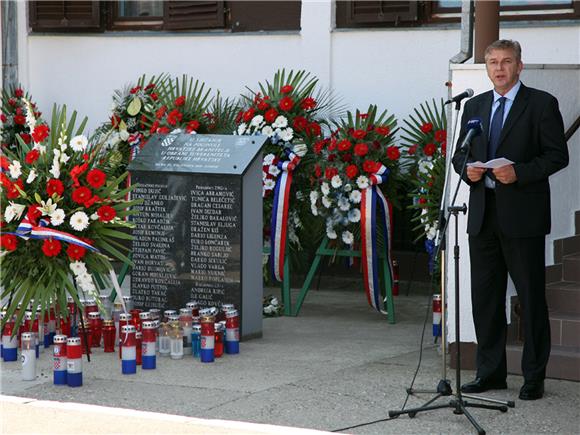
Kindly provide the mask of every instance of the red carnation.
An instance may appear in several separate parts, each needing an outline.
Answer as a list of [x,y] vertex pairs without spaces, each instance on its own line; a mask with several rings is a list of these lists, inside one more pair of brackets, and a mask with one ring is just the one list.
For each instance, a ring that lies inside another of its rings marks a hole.
[[188,133],[197,132],[200,126],[200,122],[196,120],[192,120],[190,121],[189,121],[186,127],[186,132]]
[[268,109],[269,108],[269,104],[268,102],[264,100],[260,100],[259,102],[258,100],[257,106],[259,110],[264,111]]
[[85,208],[89,208],[96,202],[97,202],[101,200],[97,195],[95,195],[85,201],[84,204]]
[[60,180],[56,179],[50,179],[47,183],[46,187],[46,191],[49,197],[51,196],[55,193],[59,196],[63,194],[64,190],[64,186],[62,182]]
[[278,115],[278,111],[276,109],[272,108],[269,109],[269,110],[265,112],[264,117],[267,122],[272,123],[274,122]]
[[120,117],[116,116],[117,115],[112,115],[110,119],[113,128],[117,128],[118,127],[121,120]]
[[160,134],[168,134],[170,130],[169,129],[169,128],[164,126],[159,128],[158,127],[157,132]]
[[418,201],[420,205],[421,203],[422,205],[426,204],[427,202],[426,198],[422,197],[420,197]]
[[22,140],[23,140],[25,144],[30,144],[31,140],[32,140],[31,136],[27,133],[21,133],[20,136]]
[[354,148],[354,152],[357,156],[362,157],[364,157],[368,152],[368,145],[365,143],[357,143]]
[[346,176],[350,179],[352,179],[358,175],[358,168],[356,165],[352,164],[346,167]]
[[17,103],[15,99],[14,98],[10,98],[8,101],[8,104],[12,106],[16,106]]
[[315,108],[317,103],[314,99],[310,97],[306,97],[300,104],[301,108],[305,110],[310,110]]
[[315,167],[315,174],[317,178],[320,178],[322,174],[322,170],[320,166],[320,165],[317,164]]
[[131,94],[136,94],[141,88],[141,86],[137,86],[133,88],[130,91]]
[[16,181],[7,186],[7,191],[6,193],[7,199],[15,199],[20,197],[20,192],[17,188],[17,187],[21,189],[23,192],[24,188],[23,182],[21,179],[17,179]]
[[31,223],[35,225],[37,225],[38,221],[42,215],[42,213],[39,209],[39,205],[31,205],[33,206],[29,206],[27,212],[26,216]]
[[236,123],[240,123],[242,119],[243,115],[243,111],[239,111],[237,115],[236,116],[235,121]]
[[363,170],[368,173],[372,173],[376,172],[376,169],[379,164],[376,162],[372,160],[365,160],[363,163]]
[[24,93],[22,89],[20,88],[16,88],[14,94],[17,98],[19,98],[23,97]]
[[446,154],[446,141],[445,141],[441,143],[441,153],[444,157]]
[[387,149],[387,157],[391,160],[398,160],[400,156],[400,151],[398,147],[394,146],[389,146]]
[[338,175],[338,169],[333,167],[327,167],[325,171],[325,175],[326,179],[330,180],[336,175]]
[[165,105],[162,105],[156,112],[156,118],[159,119],[160,119],[166,114],[167,108]]
[[408,151],[407,151],[409,155],[414,155],[416,152],[418,146],[419,145],[415,144],[410,147],[409,147]]
[[114,208],[110,206],[105,205],[100,207],[97,211],[97,215],[98,215],[100,221],[104,222],[108,222],[114,219],[116,215],[116,212]]
[[156,120],[151,126],[150,129],[150,134],[155,134],[159,126],[159,121]]
[[50,130],[48,126],[47,125],[41,124],[41,125],[36,125],[32,133],[32,137],[36,143],[41,143],[42,141],[48,137]]
[[24,116],[22,115],[15,115],[14,118],[14,123],[20,125],[24,125],[26,120]]
[[321,128],[319,124],[315,122],[311,122],[313,123],[308,124],[307,131],[308,135],[311,136],[319,136],[321,133]]
[[80,260],[84,257],[86,253],[86,249],[83,247],[74,244],[70,244],[67,249],[66,252],[69,257],[73,260]]
[[440,143],[446,140],[446,130],[438,130],[434,132],[435,140]]
[[307,127],[308,123],[307,119],[301,116],[296,116],[293,122],[293,126],[294,128],[297,132],[301,132],[303,130]]
[[433,127],[433,124],[431,123],[424,123],[420,128],[422,132],[426,134],[432,131]]
[[349,150],[352,146],[352,144],[348,139],[344,139],[338,143],[338,147],[339,151],[345,151]]
[[0,168],[4,170],[8,170],[9,169],[10,161],[8,158],[2,155],[0,155]]
[[76,165],[72,168],[70,172],[70,176],[73,181],[73,185],[74,187],[78,187],[81,185],[78,181],[78,177],[87,170],[88,166],[87,162],[82,164],[83,165]]
[[285,97],[281,99],[279,103],[279,108],[283,111],[289,111],[293,108],[294,104],[294,102],[292,98],[290,97]]
[[176,107],[180,107],[184,105],[186,100],[185,97],[186,96],[180,96],[175,99],[174,103]]
[[158,95],[155,93],[151,93],[150,96],[153,101],[157,101],[158,99]]
[[250,122],[253,118],[255,114],[255,110],[252,108],[251,108],[244,112],[243,116],[243,120],[246,122]]
[[25,162],[28,164],[32,164],[38,159],[40,155],[40,151],[37,149],[33,149],[26,154],[25,158]]
[[42,246],[42,250],[44,254],[48,257],[52,257],[57,256],[60,252],[62,248],[60,241],[50,238],[45,240]]
[[427,156],[432,156],[436,151],[436,147],[434,143],[429,143],[425,145],[424,150],[424,154]]
[[375,131],[380,135],[385,136],[389,135],[390,131],[390,128],[387,126],[379,126],[375,128]]
[[167,117],[167,121],[170,125],[174,126],[179,122],[181,122],[183,115],[179,110],[175,109],[169,113]]
[[358,140],[362,139],[366,137],[367,133],[365,130],[357,129],[358,130],[354,130],[352,134],[353,137]]
[[106,180],[106,176],[104,172],[98,169],[92,169],[92,170],[88,172],[86,178],[89,185],[95,189],[97,189],[101,187],[105,184]]
[[85,187],[80,187],[75,189],[74,188],[72,195],[72,199],[75,203],[79,204],[83,204],[92,197],[92,194],[89,188]]
[[324,140],[320,140],[316,142],[313,147],[313,150],[315,154],[320,154],[326,143],[326,141]]
[[293,88],[291,85],[286,85],[281,88],[280,92],[284,94],[288,94],[288,93],[292,92]]
[[11,234],[2,234],[0,237],[0,248],[2,248],[8,251],[14,251],[16,248],[18,243],[17,240],[16,236]]
[[1,113],[0,114],[0,120],[2,123],[6,123],[7,122],[7,118],[5,114]]
[[327,156],[327,160],[330,162],[333,162],[336,158],[336,154],[332,153]]
[[344,162],[351,162],[352,160],[352,154],[348,153],[346,153],[342,155],[341,158]]

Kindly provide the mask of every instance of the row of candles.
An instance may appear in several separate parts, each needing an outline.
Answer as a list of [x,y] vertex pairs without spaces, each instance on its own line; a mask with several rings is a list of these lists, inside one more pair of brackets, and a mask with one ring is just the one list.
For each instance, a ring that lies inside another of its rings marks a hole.
[[[233,304],[222,304],[220,309],[215,307],[200,309],[195,301],[187,303],[184,309],[163,311],[163,320],[159,309],[144,311],[132,308],[131,296],[125,296],[124,301],[127,312],[123,311],[121,303],[115,303],[112,309],[105,296],[101,298],[101,311],[94,300],[83,301],[83,308],[79,311],[71,298],[68,302],[68,317],[57,316],[53,309],[48,310],[40,323],[40,313],[25,312],[23,324],[17,327],[13,318],[6,322],[2,335],[1,357],[5,361],[17,361],[17,349],[20,343],[23,380],[36,379],[35,361],[43,347],[48,347],[54,343],[54,384],[82,385],[82,353],[91,354],[91,348],[102,348],[107,353],[114,352],[117,343],[123,374],[134,374],[139,364],[144,369],[156,369],[156,354],[181,360],[187,353],[207,364],[226,354],[239,354],[239,315]],[[43,344],[40,343],[40,337],[44,337]],[[67,378],[66,373],[72,374]]]

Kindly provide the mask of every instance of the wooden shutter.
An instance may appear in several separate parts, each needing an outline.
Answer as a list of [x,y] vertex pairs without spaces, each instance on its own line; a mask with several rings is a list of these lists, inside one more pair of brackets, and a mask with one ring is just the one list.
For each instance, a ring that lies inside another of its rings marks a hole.
[[97,1],[31,1],[29,5],[29,22],[30,26],[33,31],[50,31],[63,32],[72,31],[77,32],[81,31],[96,32],[104,31],[104,23],[103,16],[101,12],[101,2]]
[[337,27],[371,27],[383,25],[397,25],[400,23],[412,23],[418,20],[418,1],[337,1]]
[[230,11],[229,26],[233,32],[283,30],[300,30],[301,8],[301,1],[232,1],[227,3]]
[[189,30],[198,29],[221,28],[225,28],[224,5],[224,1],[164,1],[164,29],[169,30]]

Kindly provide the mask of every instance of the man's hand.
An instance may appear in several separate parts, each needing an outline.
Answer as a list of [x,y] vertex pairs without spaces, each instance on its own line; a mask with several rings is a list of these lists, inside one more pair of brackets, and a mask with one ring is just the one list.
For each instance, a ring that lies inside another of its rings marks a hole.
[[485,168],[469,167],[469,166],[466,168],[467,172],[467,176],[470,181],[474,183],[480,181],[487,170]]
[[506,165],[501,167],[493,169],[493,173],[497,181],[503,184],[510,184],[516,182],[517,178],[513,165]]

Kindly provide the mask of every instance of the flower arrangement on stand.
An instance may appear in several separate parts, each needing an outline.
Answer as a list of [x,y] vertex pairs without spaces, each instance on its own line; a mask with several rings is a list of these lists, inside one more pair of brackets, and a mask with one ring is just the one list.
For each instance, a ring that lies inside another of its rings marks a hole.
[[402,139],[405,144],[405,159],[411,162],[410,173],[414,188],[411,194],[412,200],[411,208],[416,211],[415,215],[412,220],[418,224],[413,228],[417,233],[416,241],[424,238],[425,248],[429,256],[429,269],[432,274],[438,270],[437,264],[434,264],[435,240],[439,223],[440,206],[444,187],[446,163],[446,156],[447,124],[442,100],[437,104],[434,99],[431,103],[425,102],[415,109],[415,116],[411,115],[404,122]]
[[[315,182],[310,193],[311,213],[324,219],[328,239],[335,241],[337,247],[342,245],[351,250],[360,243],[365,287],[370,304],[378,310],[383,310],[384,299],[379,293],[377,266],[377,242],[382,241],[385,252],[389,253],[392,234],[391,219],[392,209],[387,198],[394,198],[399,167],[400,150],[394,143],[393,135],[396,125],[395,117],[384,112],[379,113],[376,106],[371,105],[366,112],[347,113],[347,118],[336,124],[336,129],[329,138],[317,142],[314,147],[314,153],[319,157],[314,169]],[[377,218],[379,209],[383,218]],[[388,259],[389,267],[392,262]]]
[[18,137],[26,144],[30,144],[32,140],[31,132],[28,126],[27,117],[26,102],[29,102],[35,118],[40,118],[41,114],[37,109],[35,103],[31,101],[31,96],[20,87],[11,86],[6,90],[2,90],[1,108],[0,117],[1,126],[0,131],[0,140],[1,148],[14,151],[19,147]]
[[282,281],[287,239],[290,245],[300,249],[301,243],[299,234],[304,225],[304,216],[308,218],[306,205],[303,192],[309,183],[307,173],[296,169],[304,166],[312,156],[309,152],[314,143],[322,139],[322,126],[328,123],[321,117],[321,109],[327,109],[334,104],[328,94],[321,93],[314,94],[318,80],[305,71],[289,72],[281,70],[274,75],[274,81],[259,85],[259,91],[250,90],[250,95],[244,96],[242,107],[236,118],[237,127],[233,134],[242,135],[266,135],[269,139],[264,151],[262,180],[264,208],[264,231],[265,245],[270,247],[270,267],[273,278]]
[[130,189],[119,188],[127,174],[117,177],[107,173],[100,155],[102,144],[92,143],[82,134],[87,118],[75,129],[76,112],[67,120],[66,107],[53,109],[51,126],[35,118],[32,104],[25,100],[25,113],[32,140],[29,145],[20,139],[20,146],[16,151],[5,150],[0,159],[1,215],[0,256],[2,299],[9,301],[3,322],[9,321],[15,313],[18,326],[26,311],[16,309],[20,306],[41,310],[42,314],[55,304],[64,316],[67,312],[67,296],[71,296],[79,307],[81,297],[92,297],[99,303],[97,282],[116,284],[110,261],[112,257],[128,263],[126,250],[119,240],[132,238],[120,230],[133,225],[123,219],[133,213],[131,207],[140,201],[125,201],[125,195]]

